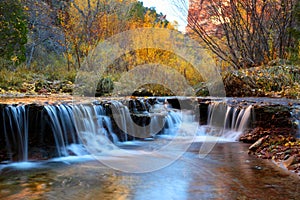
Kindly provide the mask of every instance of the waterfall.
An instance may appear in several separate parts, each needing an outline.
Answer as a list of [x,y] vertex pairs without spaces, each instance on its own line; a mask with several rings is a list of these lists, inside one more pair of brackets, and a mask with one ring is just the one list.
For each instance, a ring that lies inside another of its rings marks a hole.
[[44,112],[48,115],[50,124],[54,138],[57,150],[59,156],[67,156],[69,155],[67,147],[71,144],[78,143],[80,143],[79,142],[76,135],[74,124],[74,119],[73,112],[74,106],[67,105],[63,104],[59,105],[45,105],[44,108]]
[[3,117],[3,124],[4,134],[6,142],[6,148],[7,148],[10,159],[13,160],[12,156],[13,152],[13,148],[14,150],[15,148],[18,153],[18,160],[22,160],[27,161],[28,159],[28,112],[26,109],[25,105],[21,105],[15,106],[9,105],[4,108],[4,112],[2,113]]
[[208,110],[208,123],[207,123],[210,128],[210,134],[217,136],[221,136],[230,139],[236,140],[242,133],[245,128],[247,128],[249,121],[251,117],[252,105],[248,105],[244,107],[235,107],[228,105],[224,102],[213,102],[209,105]]
[[[116,101],[112,101],[112,112],[114,119],[116,122],[120,130],[123,131],[124,141],[128,141],[128,135],[135,135],[133,127],[133,123],[131,119],[131,115],[128,107],[123,105],[121,102]],[[133,111],[133,112],[137,112],[136,105],[134,101],[132,101]]]
[[81,139],[85,147],[91,152],[98,152],[96,153],[103,152],[109,150],[116,148],[113,143],[118,141],[117,136],[113,133],[112,128],[111,122],[107,116],[105,116],[105,111],[101,105],[78,105],[73,107],[74,121],[77,133]]
[[[133,108],[134,114],[132,114],[127,106],[118,101],[112,101],[112,116],[116,124],[123,133],[123,135],[126,137],[122,140],[127,141],[129,136],[140,139],[145,139],[153,137],[157,134],[162,132],[165,126],[174,124],[171,120],[177,120],[172,117],[172,112],[168,112],[164,107],[158,107],[154,105],[154,109],[151,108],[147,109],[145,104],[141,104],[140,109]],[[131,105],[136,105],[135,103]]]
[[[2,113],[0,117],[2,120],[0,128],[2,133],[0,140],[2,148],[1,149],[6,151],[7,159],[11,161],[28,161],[28,157],[30,148],[36,149],[45,148],[39,155],[46,150],[55,146],[56,153],[52,153],[46,152],[47,155],[60,157],[65,156],[82,154],[78,152],[84,152],[83,147],[83,143],[86,146],[101,146],[102,150],[112,148],[112,144],[119,142],[118,137],[114,133],[110,117],[106,115],[106,112],[102,105],[91,104],[85,105],[69,105],[65,104],[40,106],[35,104],[29,105],[8,105],[1,107]],[[31,143],[34,142],[34,144],[29,146],[29,138]]]
[[138,105],[139,103],[140,110],[141,112],[146,113],[147,113],[148,110],[144,101],[142,100],[144,99],[137,99]]
[[114,145],[112,144],[118,142],[118,137],[114,134],[110,118],[107,116],[105,111],[102,105],[89,104],[69,105],[46,105],[45,110],[49,116],[52,130],[54,137],[59,156],[69,156],[68,150],[71,150],[70,145],[73,144],[84,144],[85,147],[94,148],[94,149],[98,148],[97,151],[104,151],[108,149],[112,149]]
[[[165,99],[164,101],[137,99],[131,100],[115,101],[116,100],[106,101],[105,104],[95,102],[80,104],[67,104],[63,103],[54,105],[47,104],[43,105],[32,104],[26,105],[5,105],[0,107],[1,111],[0,120],[4,123],[0,125],[0,129],[2,129],[0,141],[4,153],[9,161],[27,161],[29,155],[31,159],[44,159],[74,155],[87,154],[87,150],[93,153],[100,153],[117,148],[117,145],[121,142],[132,140],[146,140],[154,137],[159,134],[167,137],[182,136],[192,136],[194,132],[198,130],[199,123],[196,121],[193,110],[177,110],[172,108]],[[208,107],[208,116],[205,134],[224,137],[232,139],[236,139],[246,127],[251,117],[252,106],[245,106],[241,107],[231,106],[223,102],[212,102]]]
[[180,124],[182,123],[182,116],[179,112],[171,111],[173,110],[169,111],[167,116],[166,117],[166,121],[164,127],[163,134],[166,135],[176,135],[178,129]]

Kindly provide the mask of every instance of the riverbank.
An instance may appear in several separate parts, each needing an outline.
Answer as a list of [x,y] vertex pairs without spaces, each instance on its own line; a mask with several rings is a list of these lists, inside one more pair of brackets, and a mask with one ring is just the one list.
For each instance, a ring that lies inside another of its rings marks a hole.
[[[227,97],[266,97],[277,98],[300,99],[300,87],[299,83],[300,77],[300,66],[281,63],[277,63],[268,65],[238,70],[226,70],[221,73]],[[67,71],[63,68],[47,68],[40,70],[29,69],[25,67],[18,67],[16,70],[0,69],[0,95],[5,96],[36,95],[41,95],[72,94],[75,89],[80,86],[76,82],[77,74],[76,70]],[[118,83],[117,74],[105,77],[100,77],[94,92],[96,96],[109,96],[114,89],[114,85]],[[163,86],[157,87],[144,85],[145,88],[136,88],[136,90],[131,93],[140,96],[162,96],[171,94],[168,89]],[[194,90],[195,95],[200,96],[208,96],[209,92],[207,88],[207,82],[198,82],[190,85]],[[116,93],[123,91],[114,91]]]
[[248,154],[253,155],[261,159],[268,159],[272,160],[280,167],[290,171],[296,174],[300,177],[300,140],[294,136],[289,132],[290,130],[282,128],[271,129],[255,128],[242,136],[240,139],[242,141],[256,140],[253,138],[258,138],[249,148]]
[[290,171],[300,176],[300,157],[299,120],[300,115],[299,108],[299,101],[277,101],[275,99],[274,103],[268,105],[264,103],[262,105],[256,104],[254,109],[255,111],[255,120],[250,128],[243,133],[239,140],[245,143],[251,144],[248,153],[262,159],[267,159],[272,160],[280,167]]

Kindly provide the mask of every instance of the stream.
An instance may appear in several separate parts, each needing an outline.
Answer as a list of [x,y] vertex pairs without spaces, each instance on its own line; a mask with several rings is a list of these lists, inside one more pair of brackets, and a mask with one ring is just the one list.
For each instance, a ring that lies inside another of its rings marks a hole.
[[[145,99],[131,101],[127,104],[120,101],[90,102],[77,104],[69,103],[18,104],[6,103],[1,106],[2,114],[0,118],[3,122],[0,127],[2,131],[0,139],[1,144],[0,181],[0,200],[35,199],[89,200],[122,199],[150,200],[159,199],[167,200],[204,199],[252,199],[300,199],[300,182],[298,176],[276,165],[272,161],[259,159],[252,155],[248,155],[249,144],[244,144],[236,141],[254,118],[253,104],[243,102],[237,106],[220,102],[211,102],[200,106],[198,111],[194,105],[190,106],[190,110],[180,110],[173,108],[177,103],[168,98],[169,104],[165,99],[152,101]],[[294,109],[295,117],[299,120],[299,109]]]
[[[299,178],[276,166],[268,160],[260,160],[247,154],[248,145],[235,142],[224,142],[216,144],[212,151],[204,158],[200,160],[199,155],[200,141],[192,144],[186,153],[172,164],[154,172],[137,174],[121,172],[110,168],[91,158],[79,158],[55,160],[40,163],[25,169],[22,164],[8,167],[2,169],[0,177],[0,199],[6,200],[25,199],[70,199],[74,200],[87,199],[163,199],[260,199],[299,199],[300,195],[300,183]],[[135,145],[128,145],[123,147],[136,151],[149,143],[154,143],[157,141],[148,141],[146,142],[141,142]],[[164,158],[157,157],[157,162]],[[113,159],[122,159],[122,156]]]

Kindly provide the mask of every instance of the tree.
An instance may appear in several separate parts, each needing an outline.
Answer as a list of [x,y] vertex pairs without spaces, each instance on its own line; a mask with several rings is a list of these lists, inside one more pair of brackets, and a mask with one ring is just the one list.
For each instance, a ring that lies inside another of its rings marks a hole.
[[[292,12],[296,4],[296,0],[229,0],[225,1],[217,0],[190,0],[190,8],[185,10],[188,14],[188,33],[204,42],[210,50],[216,54],[220,59],[229,63],[236,69],[260,65],[268,62],[277,58],[284,59],[288,58],[287,50],[295,44],[289,30],[293,28],[295,19]],[[174,0],[184,5],[185,0]]]
[[27,25],[23,9],[19,0],[1,0],[0,3],[0,56],[6,60],[10,60],[16,64],[20,64],[20,63],[25,61],[26,57],[25,56],[25,45],[27,41]]
[[61,11],[60,15],[61,25],[63,28],[65,35],[68,53],[75,54],[75,55],[79,69],[81,67],[82,57],[86,57],[90,51],[92,49],[96,46],[98,42],[110,37],[118,33],[128,30],[141,27],[170,27],[169,23],[162,14],[157,14],[154,8],[145,8],[142,3],[135,0],[72,0],[66,9]]
[[48,65],[53,63],[53,57],[50,55],[55,55],[57,60],[65,50],[64,44],[63,43],[64,39],[64,35],[62,30],[59,26],[58,19],[58,13],[59,9],[63,6],[65,2],[63,1],[58,2],[58,0],[46,1],[48,0],[23,0],[22,2],[26,9],[28,26],[28,42],[26,46],[27,66],[29,67],[34,60],[38,61],[40,65]]
[[[197,70],[192,67],[189,63],[173,52],[167,51],[161,49],[149,48],[142,48],[127,53],[115,60],[115,61],[108,69],[107,74],[113,74],[117,76],[125,71],[133,70],[137,66],[141,66],[155,63],[161,66],[165,66],[164,72],[169,75],[173,74],[174,70],[178,72],[183,77],[192,85],[196,85],[198,82],[203,80]],[[130,17],[128,23],[128,29],[132,29],[146,27],[151,27],[164,28],[172,30],[175,30],[175,27],[165,19],[167,17],[161,13],[158,14],[154,8],[143,7],[143,4],[140,2],[135,3],[130,11]],[[158,33],[153,33],[154,38],[163,38],[166,40],[163,40],[166,46],[173,44],[169,41],[170,37],[168,30],[162,34],[154,35]],[[155,41],[151,41],[151,38],[147,39],[138,36],[133,39],[139,44],[146,47]],[[184,45],[184,34],[181,41],[178,37],[176,41],[178,44]],[[150,84],[151,85],[147,85],[147,89],[153,89],[158,87]],[[171,80],[174,82],[178,81],[178,85],[181,85],[180,81],[181,79],[176,80]],[[140,70],[140,73],[149,73],[146,69],[146,71]],[[174,39],[170,41],[175,42]],[[157,76],[161,76],[158,73]],[[140,30],[141,32],[144,30]]]
[[291,60],[295,62],[300,62],[300,1],[298,1],[293,11],[293,15],[295,20],[294,21],[294,25],[291,30],[290,29],[293,38],[295,42],[293,43],[294,45],[290,50],[291,56]]
[[139,24],[140,27],[143,24],[148,23],[152,25],[150,26],[156,25],[154,26],[159,26],[165,28],[170,28],[170,24],[173,27],[166,18],[166,17],[167,16],[162,13],[157,13],[155,9],[156,8],[150,7],[152,8],[145,7],[143,6],[143,2],[140,2],[138,1],[133,3],[131,8],[129,12],[129,16],[130,24]]
[[60,16],[60,21],[65,33],[66,41],[68,45],[67,50],[75,53],[77,62],[79,69],[81,66],[81,57],[87,56],[90,50],[100,41],[112,35],[117,33],[125,28],[126,24],[123,21],[127,19],[126,16],[130,7],[130,0],[123,0],[119,1],[115,0],[71,0],[65,9],[61,11]]

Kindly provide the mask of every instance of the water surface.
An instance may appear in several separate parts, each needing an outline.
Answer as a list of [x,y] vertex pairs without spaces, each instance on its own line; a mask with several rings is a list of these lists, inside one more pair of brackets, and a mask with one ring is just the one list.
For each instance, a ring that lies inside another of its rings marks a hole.
[[[70,199],[75,200],[88,199],[146,199],[144,200],[165,199],[235,199],[300,199],[300,179],[286,171],[275,166],[271,161],[261,160],[247,154],[248,145],[232,142],[227,143],[218,143],[214,148],[210,154],[203,159],[200,159],[198,154],[201,143],[194,143],[182,157],[172,164],[160,170],[154,172],[137,174],[120,172],[107,167],[95,160],[89,159],[79,162],[73,162],[69,160],[60,161],[58,160],[40,164],[33,168],[22,169],[14,167],[6,167],[1,170],[0,179],[0,199],[6,200],[25,199]],[[135,145],[128,146],[127,148],[137,151],[144,146],[143,142],[140,142]],[[163,158],[157,158],[158,163]],[[156,141],[147,141],[154,143]]]

